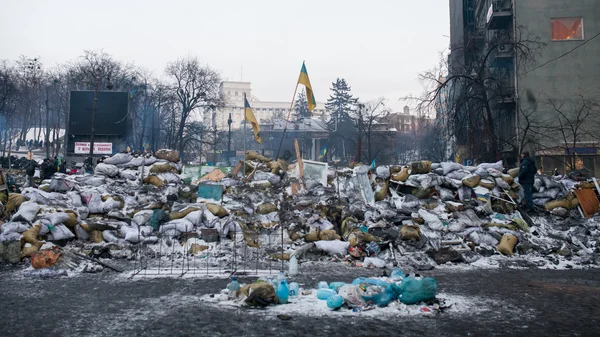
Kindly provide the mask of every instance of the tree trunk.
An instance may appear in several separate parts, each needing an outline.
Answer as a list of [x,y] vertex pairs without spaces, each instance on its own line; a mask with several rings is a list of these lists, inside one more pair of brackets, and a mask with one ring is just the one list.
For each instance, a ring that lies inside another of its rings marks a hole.
[[488,130],[488,135],[491,139],[490,144],[490,150],[492,158],[491,159],[495,161],[497,158],[498,149],[497,146],[497,141],[495,133],[494,122],[490,106],[488,101],[487,94],[484,89],[483,95],[485,111],[486,111],[487,120],[486,123]]
[[183,136],[185,124],[187,117],[188,113],[187,108],[183,108],[182,114],[177,132],[176,143],[175,145],[179,147],[179,151],[182,156],[183,156],[184,145],[183,142]]

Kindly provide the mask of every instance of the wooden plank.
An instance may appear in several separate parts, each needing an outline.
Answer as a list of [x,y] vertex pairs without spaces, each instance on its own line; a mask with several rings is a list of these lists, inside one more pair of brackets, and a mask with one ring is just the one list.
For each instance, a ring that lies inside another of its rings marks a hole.
[[297,159],[298,166],[299,170],[299,178],[301,179],[304,175],[304,171],[302,159],[301,154],[299,147],[298,140],[296,139],[294,139],[294,143]]
[[240,169],[241,170],[243,166],[243,161],[239,161],[237,165],[235,167],[232,173],[234,177],[237,177],[239,173]]
[[577,197],[578,200],[585,217],[590,218],[600,210],[600,202],[597,197],[593,189],[577,189],[573,191]]

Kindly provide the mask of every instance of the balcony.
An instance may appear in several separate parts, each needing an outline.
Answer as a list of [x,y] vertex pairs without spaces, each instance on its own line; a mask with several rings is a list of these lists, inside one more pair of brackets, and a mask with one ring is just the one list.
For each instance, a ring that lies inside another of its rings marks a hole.
[[493,53],[490,66],[493,68],[497,68],[512,67],[514,54],[513,47],[511,44],[501,44],[496,47]]
[[508,86],[503,88],[501,92],[497,95],[497,103],[500,105],[512,105],[516,103],[515,96],[515,92],[514,87],[510,86]]
[[494,0],[488,10],[487,17],[487,30],[498,30],[507,29],[511,27],[513,17],[512,4],[512,0]]

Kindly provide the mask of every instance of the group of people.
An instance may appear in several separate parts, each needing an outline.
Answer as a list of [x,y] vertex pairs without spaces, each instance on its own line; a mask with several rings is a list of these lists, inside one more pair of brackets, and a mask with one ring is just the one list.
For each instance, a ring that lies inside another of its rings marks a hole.
[[[46,145],[45,144],[43,140],[22,140],[18,139],[16,143],[17,149],[18,150],[21,146],[25,146],[26,148],[30,150],[36,148],[42,148]],[[52,146],[52,142],[49,142],[49,145]]]
[[39,164],[33,160],[29,160],[25,170],[26,176],[26,187],[33,186],[33,179],[36,170],[39,166],[40,172],[40,179],[50,179],[54,173],[66,173],[66,167],[65,163],[55,156],[53,159],[45,158],[41,164]]

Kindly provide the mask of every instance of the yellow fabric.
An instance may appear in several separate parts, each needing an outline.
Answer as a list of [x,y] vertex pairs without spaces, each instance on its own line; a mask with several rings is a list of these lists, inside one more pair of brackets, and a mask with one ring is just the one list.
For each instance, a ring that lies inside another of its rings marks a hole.
[[245,120],[251,123],[253,130],[255,138],[258,142],[262,144],[262,140],[260,136],[259,135],[260,129],[259,125],[251,108],[250,108],[248,104],[245,108]]
[[298,84],[301,84],[305,86],[306,90],[306,95],[308,103],[308,110],[311,111],[316,107],[316,101],[313,92],[312,88],[307,72],[306,68],[304,63],[303,63],[299,77],[298,82]]

